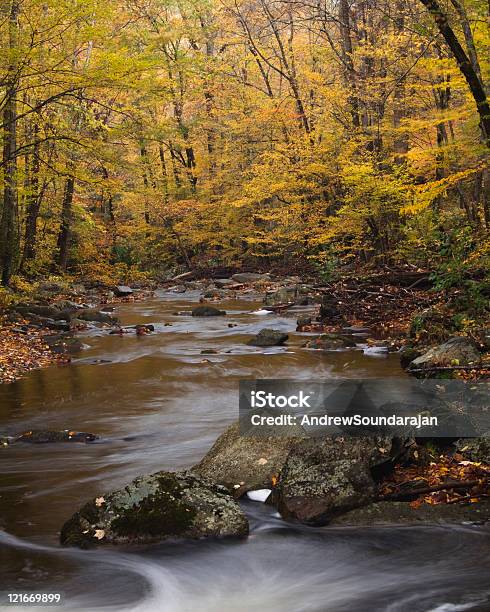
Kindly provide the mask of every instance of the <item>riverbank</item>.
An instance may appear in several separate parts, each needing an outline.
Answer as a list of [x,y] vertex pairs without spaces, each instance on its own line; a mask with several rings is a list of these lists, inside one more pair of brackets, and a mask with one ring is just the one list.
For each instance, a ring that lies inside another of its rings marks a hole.
[[94,282],[85,285],[79,282],[39,282],[20,293],[11,293],[0,311],[0,384],[12,383],[33,370],[56,364],[70,364],[72,354],[79,352],[83,345],[75,339],[76,333],[93,325],[112,325],[117,322],[109,313],[119,304],[147,299],[154,292],[150,284],[133,288],[126,286],[112,286]]

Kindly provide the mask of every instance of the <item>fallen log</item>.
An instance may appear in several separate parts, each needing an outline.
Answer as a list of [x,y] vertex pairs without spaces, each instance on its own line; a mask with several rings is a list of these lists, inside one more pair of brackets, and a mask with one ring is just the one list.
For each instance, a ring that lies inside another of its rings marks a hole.
[[378,497],[376,501],[399,501],[408,497],[413,498],[430,493],[450,489],[454,489],[469,488],[489,482],[484,479],[479,480],[463,481],[450,481],[429,487],[423,487],[416,489],[415,488],[409,491],[394,493]]

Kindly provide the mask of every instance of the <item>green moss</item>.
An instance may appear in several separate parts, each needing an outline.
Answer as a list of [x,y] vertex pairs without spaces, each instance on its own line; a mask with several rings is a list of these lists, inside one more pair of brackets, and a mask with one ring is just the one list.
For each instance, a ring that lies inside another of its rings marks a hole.
[[131,536],[148,535],[153,536],[169,534],[176,535],[184,532],[191,527],[197,511],[182,501],[182,490],[176,478],[169,474],[157,478],[158,486],[155,492],[147,496],[133,505],[118,512],[118,516],[111,522],[111,530],[121,536]]

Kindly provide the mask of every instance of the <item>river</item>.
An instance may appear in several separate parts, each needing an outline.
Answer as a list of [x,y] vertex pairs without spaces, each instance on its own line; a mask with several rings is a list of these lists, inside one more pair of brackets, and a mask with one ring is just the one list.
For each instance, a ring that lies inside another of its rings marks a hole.
[[[113,336],[102,330],[88,331],[81,336],[87,348],[70,365],[35,371],[16,383],[0,386],[0,433],[14,434],[31,429],[69,429],[97,433],[101,439],[92,444],[15,444],[0,450],[0,592],[37,591],[62,592],[65,610],[130,610],[174,612],[268,611],[273,612],[368,612],[490,610],[490,533],[488,528],[469,525],[453,526],[369,528],[310,528],[284,523],[270,507],[247,501],[243,505],[251,521],[251,536],[242,542],[208,541],[164,544],[130,550],[108,549],[81,551],[58,546],[59,528],[85,500],[114,489],[138,475],[164,469],[176,470],[196,464],[227,425],[237,419],[239,379],[254,378],[324,379],[334,377],[403,377],[396,355],[378,358],[364,356],[361,351],[323,353],[301,349],[305,334],[295,334],[295,312],[285,316],[252,314],[261,304],[249,298],[221,303],[228,317],[196,318],[175,313],[190,310],[198,300],[198,292],[181,295],[159,292],[149,301],[118,305],[117,314],[124,324],[154,323],[156,333],[139,337],[135,335]],[[261,349],[245,346],[246,340],[265,326],[290,333],[288,347]],[[201,355],[202,349],[216,349],[219,354]]]

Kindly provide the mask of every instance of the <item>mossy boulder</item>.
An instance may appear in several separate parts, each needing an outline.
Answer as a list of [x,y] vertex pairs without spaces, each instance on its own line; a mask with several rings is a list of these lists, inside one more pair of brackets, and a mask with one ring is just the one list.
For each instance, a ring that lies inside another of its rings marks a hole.
[[248,533],[248,521],[240,508],[226,489],[190,472],[180,472],[174,473],[161,471],[151,475],[138,477],[125,487],[94,499],[87,503],[63,525],[60,537],[61,544],[85,548],[105,544],[141,544],[162,541],[170,538],[245,537]]
[[300,441],[292,447],[273,494],[273,499],[283,518],[296,520],[307,524],[318,525],[328,524],[332,518],[355,508],[361,507],[374,501],[376,494],[376,487],[372,472],[384,464],[390,464],[400,451],[400,445],[394,443],[391,438],[379,436],[371,437],[341,437],[318,440],[309,439]]
[[327,351],[334,350],[338,350],[350,348],[355,348],[356,344],[354,340],[348,336],[336,334],[323,334],[311,340],[310,340],[305,344],[305,348],[317,349]]
[[233,493],[235,497],[239,497],[248,491],[256,489],[270,488],[273,482],[277,478],[285,463],[289,452],[296,442],[300,440],[301,436],[281,437],[256,437],[249,435],[241,435],[239,423],[235,423],[226,429],[200,463],[193,468],[194,472],[211,479],[225,486]]
[[286,333],[276,330],[264,328],[255,336],[247,342],[248,345],[260,347],[266,347],[283,345],[287,341],[289,337]]

